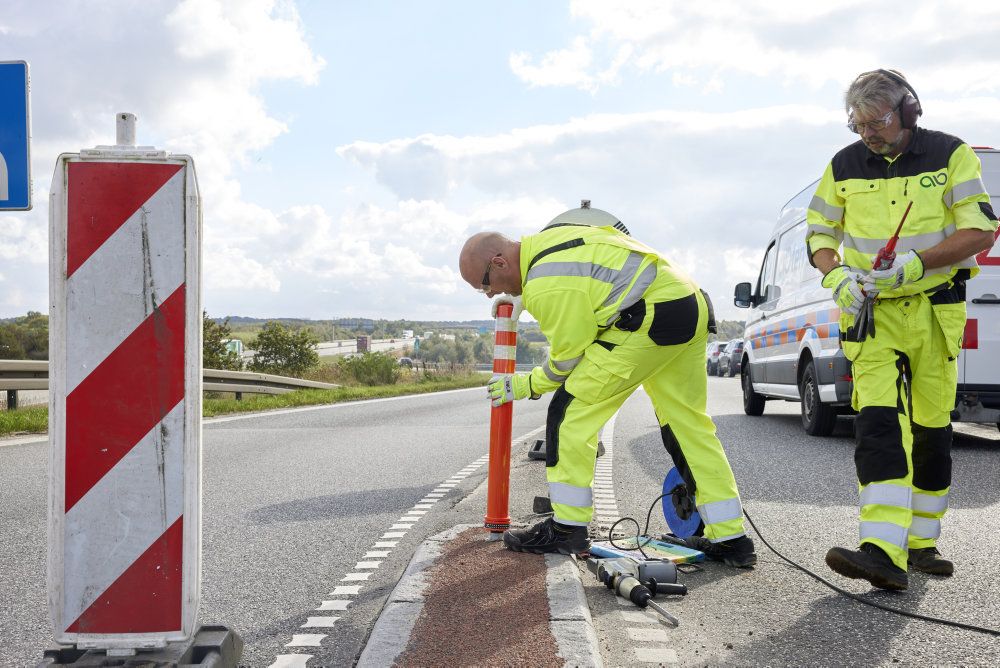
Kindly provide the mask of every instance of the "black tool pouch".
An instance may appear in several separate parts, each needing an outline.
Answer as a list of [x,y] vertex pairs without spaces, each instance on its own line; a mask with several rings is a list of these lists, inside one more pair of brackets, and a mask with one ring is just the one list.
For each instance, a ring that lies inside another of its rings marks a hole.
[[690,341],[696,333],[699,311],[697,299],[695,293],[679,299],[653,304],[653,319],[648,332],[650,338],[659,345],[678,345]]
[[644,300],[640,299],[636,303],[620,312],[619,316],[613,325],[618,329],[624,331],[633,332],[637,331],[641,326],[645,317],[646,311],[646,305]]

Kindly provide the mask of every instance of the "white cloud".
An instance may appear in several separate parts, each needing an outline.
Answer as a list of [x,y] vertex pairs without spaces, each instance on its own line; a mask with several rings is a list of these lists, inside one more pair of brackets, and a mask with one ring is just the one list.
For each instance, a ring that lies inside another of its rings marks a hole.
[[[803,3],[792,0],[746,2],[735,0],[695,3],[679,1],[639,0],[623,4],[591,0],[572,0],[572,16],[591,28],[585,33],[571,38],[571,48],[555,48],[536,57],[521,51],[511,57],[512,73],[534,86],[573,86],[588,91],[620,80],[624,66],[637,72],[672,73],[676,85],[689,86],[696,80],[706,92],[718,93],[727,84],[769,78],[814,89],[831,82],[841,86],[856,73],[882,65],[903,66],[909,77],[927,91],[954,92],[997,91],[1000,84],[994,74],[1000,64],[1000,51],[990,48],[1000,27],[1000,7],[952,0],[929,3],[911,3],[905,13],[894,3],[874,3],[858,0],[833,3]],[[617,76],[600,81],[600,73],[612,68]],[[618,56],[628,52],[627,62]]]
[[275,214],[247,201],[232,173],[236,166],[289,130],[287,123],[269,114],[260,88],[264,81],[289,80],[308,85],[316,83],[325,62],[311,52],[294,4],[280,0],[202,0],[130,2],[126,0],[60,5],[58,10],[38,11],[38,3],[25,0],[5,4],[6,45],[31,63],[33,107],[33,168],[36,186],[35,211],[20,217],[38,233],[27,235],[8,225],[0,226],[0,253],[18,253],[32,269],[28,300],[46,304],[47,231],[45,197],[52,168],[59,153],[111,142],[114,111],[134,111],[139,117],[137,141],[194,156],[204,205],[206,292],[252,287],[270,291],[279,290],[280,282],[269,255],[249,255],[255,240],[280,229]]

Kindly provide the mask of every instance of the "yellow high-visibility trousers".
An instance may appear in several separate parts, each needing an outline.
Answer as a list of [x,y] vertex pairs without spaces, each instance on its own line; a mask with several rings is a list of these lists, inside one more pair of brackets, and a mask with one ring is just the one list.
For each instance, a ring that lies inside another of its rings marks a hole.
[[[585,356],[550,402],[547,424],[547,479],[556,521],[572,525],[588,525],[593,515],[592,488],[599,430],[641,384],[652,401],[666,449],[695,498],[707,538],[716,542],[744,535],[743,515],[735,479],[710,417],[706,414],[707,386],[704,357],[707,335],[707,306],[699,293],[687,299],[697,299],[697,322],[690,322],[691,337],[675,345],[659,345],[650,338],[649,330],[654,318],[649,313],[640,327],[632,333],[611,328],[583,352]],[[664,472],[671,465],[664,459]]]
[[[908,549],[935,546],[947,508],[951,477],[951,412],[955,405],[958,357],[965,320],[965,301],[933,304],[926,294],[877,300],[874,307],[876,335],[861,342],[843,342],[844,353],[853,363],[854,391],[851,402],[859,413],[855,425],[856,440],[855,463],[859,481],[860,499],[859,542],[871,542],[884,550],[898,567],[906,570]],[[840,330],[845,332],[854,319],[842,314]]]

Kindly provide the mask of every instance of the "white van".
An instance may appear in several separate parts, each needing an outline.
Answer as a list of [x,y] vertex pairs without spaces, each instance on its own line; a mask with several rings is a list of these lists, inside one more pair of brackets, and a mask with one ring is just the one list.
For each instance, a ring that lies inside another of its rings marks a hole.
[[[833,431],[837,415],[851,413],[850,402],[852,387],[851,365],[840,350],[839,311],[828,290],[822,287],[820,273],[808,262],[806,242],[806,210],[817,186],[815,181],[794,197],[783,207],[769,242],[756,284],[741,283],[736,286],[734,304],[749,310],[744,333],[745,344],[741,365],[744,411],[749,415],[761,416],[766,400],[777,399],[800,402],[803,427],[810,435],[827,436]],[[952,418],[956,421],[995,423],[1000,429],[1000,243],[978,257],[981,273],[967,283],[968,320],[958,370],[958,390]],[[1000,149],[975,148],[982,162],[984,183],[994,202],[1000,204]]]

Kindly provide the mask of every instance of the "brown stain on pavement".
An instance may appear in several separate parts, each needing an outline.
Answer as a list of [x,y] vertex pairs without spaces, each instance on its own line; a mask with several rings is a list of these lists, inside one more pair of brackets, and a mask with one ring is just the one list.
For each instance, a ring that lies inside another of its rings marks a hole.
[[557,656],[557,644],[550,631],[545,559],[542,555],[518,553],[505,549],[501,541],[486,542],[484,529],[474,528],[465,531],[444,545],[443,553],[427,573],[428,584],[424,593],[425,601],[406,650],[396,661],[395,666],[405,667],[428,666],[513,666],[562,667],[566,662]]

